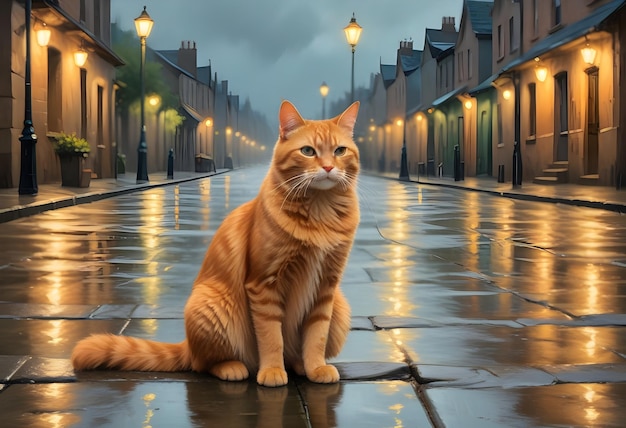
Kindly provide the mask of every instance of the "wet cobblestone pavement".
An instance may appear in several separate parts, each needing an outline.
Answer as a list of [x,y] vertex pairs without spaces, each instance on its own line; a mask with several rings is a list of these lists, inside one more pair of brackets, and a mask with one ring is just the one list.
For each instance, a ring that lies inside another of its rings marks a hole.
[[3,427],[201,427],[205,426],[244,427],[434,427],[624,426],[626,409],[626,217],[613,211],[498,197],[485,193],[363,176],[360,183],[362,220],[342,287],[353,309],[352,329],[343,352],[334,360],[343,380],[337,385],[316,385],[292,374],[288,387],[272,389],[258,386],[253,382],[227,383],[196,373],[73,372],[68,358],[76,341],[94,332],[109,332],[178,343],[184,336],[182,310],[211,236],[228,211],[255,196],[266,167],[255,167],[165,186],[150,187],[108,198],[12,220],[0,224],[0,408]]

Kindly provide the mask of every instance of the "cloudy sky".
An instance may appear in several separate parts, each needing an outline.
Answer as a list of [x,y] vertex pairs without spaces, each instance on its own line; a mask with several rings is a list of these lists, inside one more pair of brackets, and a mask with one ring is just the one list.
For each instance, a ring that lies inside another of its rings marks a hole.
[[350,90],[351,50],[345,39],[343,29],[349,22],[353,12],[363,31],[355,55],[355,86],[369,86],[370,75],[379,71],[379,63],[393,64],[400,40],[413,39],[414,49],[423,49],[425,28],[441,28],[442,16],[455,16],[458,30],[463,0],[320,0],[316,1],[294,0],[232,0],[212,1],[190,0],[111,0],[111,19],[125,29],[134,31],[133,19],[140,15],[144,4],[155,23],[147,44],[155,50],[177,50],[183,40],[196,41],[199,66],[208,65],[209,59],[220,80],[229,80],[229,91],[240,96],[242,102],[249,97],[254,109],[263,113],[274,123],[281,99],[288,99],[294,103],[305,117],[315,119],[321,117],[322,103],[319,87],[324,80],[330,88],[327,105]]

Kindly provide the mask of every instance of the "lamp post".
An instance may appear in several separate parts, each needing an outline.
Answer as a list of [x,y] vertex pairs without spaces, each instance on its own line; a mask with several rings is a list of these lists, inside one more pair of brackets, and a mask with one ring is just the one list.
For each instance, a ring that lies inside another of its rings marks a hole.
[[137,176],[136,179],[137,183],[143,183],[149,181],[147,170],[147,147],[145,131],[146,131],[145,122],[145,82],[144,73],[146,49],[146,40],[150,33],[154,22],[147,13],[145,5],[142,13],[134,20],[137,33],[140,39],[141,45],[140,80],[141,93],[140,100],[140,109],[141,113],[140,122],[141,126],[139,146],[137,150],[138,156]]
[[25,106],[24,127],[21,135],[19,139],[21,143],[21,155],[20,178],[18,193],[21,195],[36,195],[38,192],[36,169],[36,150],[37,136],[35,132],[32,120],[32,102],[31,79],[31,66],[30,62],[31,58],[30,44],[31,38],[31,20],[32,0],[25,0],[25,23],[26,45],[25,72]]
[[344,32],[348,43],[351,47],[352,51],[352,57],[351,80],[351,102],[354,102],[354,59],[355,49],[360,37],[362,31],[362,27],[357,23],[353,12],[353,16],[350,21],[348,25],[344,28]]
[[327,94],[328,96],[329,89],[328,85],[324,82],[323,82],[320,87],[320,93],[322,97],[322,119],[326,119],[325,108],[325,101]]

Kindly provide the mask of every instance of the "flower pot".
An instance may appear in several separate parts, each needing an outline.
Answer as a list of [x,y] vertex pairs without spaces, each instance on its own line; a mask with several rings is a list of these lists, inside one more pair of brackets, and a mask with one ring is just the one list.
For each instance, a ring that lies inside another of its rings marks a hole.
[[84,174],[84,156],[80,154],[59,154],[61,168],[62,186],[65,187],[89,187],[90,183],[90,174]]

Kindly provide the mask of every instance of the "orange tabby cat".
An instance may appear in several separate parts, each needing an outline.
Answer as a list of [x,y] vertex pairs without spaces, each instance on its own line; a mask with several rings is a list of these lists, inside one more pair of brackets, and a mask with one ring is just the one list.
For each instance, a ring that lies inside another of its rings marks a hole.
[[330,383],[339,381],[338,370],[325,360],[340,353],[350,328],[350,308],[339,287],[359,220],[359,208],[355,186],[359,169],[359,152],[352,138],[359,105],[357,101],[334,119],[318,121],[304,120],[291,103],[284,101],[279,109],[280,134],[274,150],[272,163],[256,198],[236,209],[228,215],[213,237],[185,308],[186,339],[175,345],[129,337],[100,334],[84,339],[77,344],[71,357],[74,368],[80,370],[103,368],[148,371],[176,371],[191,370],[210,373],[223,380],[242,380],[248,378],[250,372],[257,372],[257,383],[267,386],[286,385],[287,379],[286,367],[314,382]]

